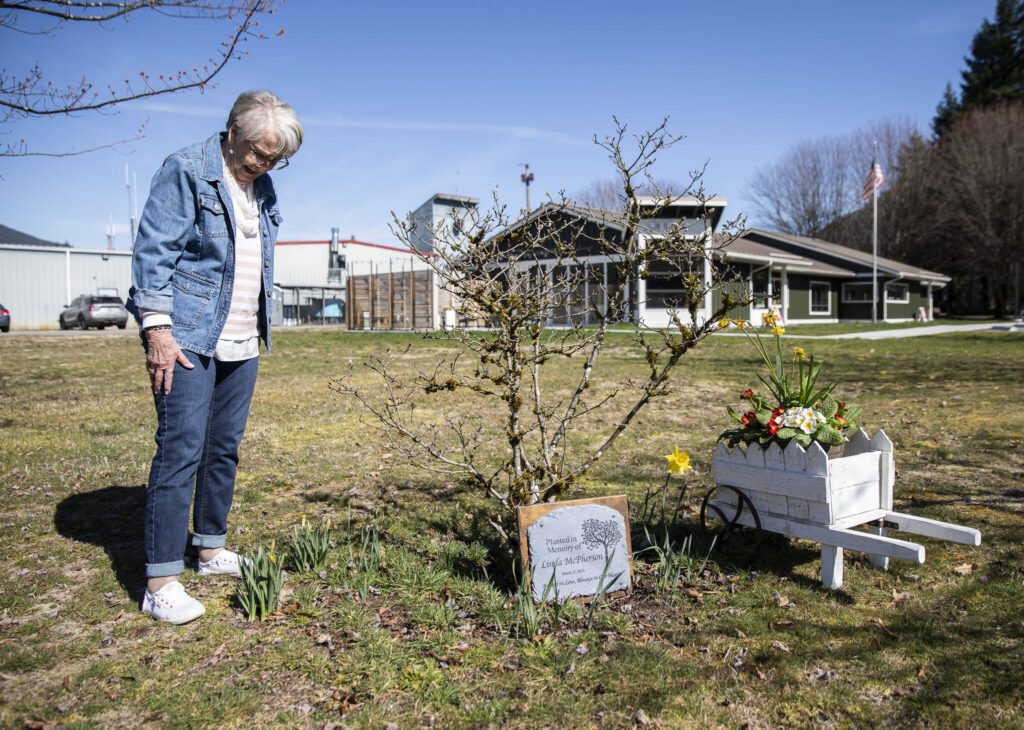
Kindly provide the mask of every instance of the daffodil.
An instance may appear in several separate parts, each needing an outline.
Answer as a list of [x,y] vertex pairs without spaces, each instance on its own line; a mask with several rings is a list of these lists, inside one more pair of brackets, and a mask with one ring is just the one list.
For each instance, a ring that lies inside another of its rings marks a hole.
[[777,324],[777,316],[774,311],[770,311],[762,314],[762,324],[770,326]]
[[680,474],[693,469],[688,452],[683,451],[679,451],[677,447],[674,447],[673,453],[664,457],[668,463],[668,472]]
[[733,320],[734,323],[740,330],[744,330],[748,327],[748,323],[744,320],[741,319],[737,320]]
[[805,350],[801,347],[794,347],[793,350],[794,359],[798,361],[803,361],[807,359],[807,355]]
[[785,333],[785,330],[783,326],[776,324],[772,324],[771,331],[774,336],[779,336]]
[[725,329],[729,328],[731,322],[728,317],[724,317],[718,321],[718,325],[720,329]]

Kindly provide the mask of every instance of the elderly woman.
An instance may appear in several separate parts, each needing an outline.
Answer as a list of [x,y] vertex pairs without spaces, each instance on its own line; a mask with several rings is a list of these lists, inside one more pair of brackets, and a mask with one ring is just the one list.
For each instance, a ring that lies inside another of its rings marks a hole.
[[156,619],[178,624],[200,617],[206,609],[176,580],[183,571],[190,505],[192,509],[192,545],[198,549],[198,574],[239,575],[239,556],[226,548],[227,516],[232,502],[239,444],[244,431],[256,379],[260,337],[270,351],[270,315],[274,246],[281,217],[269,170],[283,168],[302,143],[303,129],[295,111],[269,91],[253,91],[240,94],[229,114],[225,131],[170,155],[154,178],[135,242],[129,307],[140,323],[157,414],[156,449],[147,487],[144,531],[147,585],[141,609]]

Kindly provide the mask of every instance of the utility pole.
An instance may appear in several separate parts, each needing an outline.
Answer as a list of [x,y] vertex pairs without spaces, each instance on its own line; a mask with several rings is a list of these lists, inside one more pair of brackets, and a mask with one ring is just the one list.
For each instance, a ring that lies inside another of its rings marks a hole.
[[113,221],[113,216],[112,212],[108,212],[107,241],[107,249],[111,251],[114,247],[114,239],[115,231]]
[[531,210],[530,195],[530,184],[535,179],[534,175],[530,170],[529,163],[520,163],[520,166],[525,167],[524,171],[521,175],[521,181],[524,183],[526,192],[526,213],[529,214]]
[[132,179],[129,175],[128,163],[125,163],[125,180],[128,197],[130,225],[129,233],[130,239],[130,248],[134,248],[135,241],[137,234],[137,203],[133,188]]

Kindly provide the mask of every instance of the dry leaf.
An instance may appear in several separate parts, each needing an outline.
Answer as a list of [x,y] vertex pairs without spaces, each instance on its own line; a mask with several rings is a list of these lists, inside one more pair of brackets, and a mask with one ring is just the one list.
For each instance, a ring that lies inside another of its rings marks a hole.
[[783,642],[778,640],[774,640],[771,645],[773,648],[786,653],[790,653],[791,649]]
[[794,605],[787,596],[782,595],[778,592],[773,592],[772,598],[776,604],[778,606],[782,608],[790,608],[794,606]]
[[973,572],[973,568],[972,564],[968,563],[963,563],[954,567],[954,572],[963,575],[969,575]]

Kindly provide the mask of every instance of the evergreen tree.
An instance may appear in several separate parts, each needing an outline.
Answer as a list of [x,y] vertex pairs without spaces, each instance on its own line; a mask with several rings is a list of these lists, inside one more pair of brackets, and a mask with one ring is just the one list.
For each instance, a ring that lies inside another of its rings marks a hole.
[[967,68],[963,71],[959,99],[948,83],[931,125],[936,137],[941,137],[951,129],[956,118],[966,111],[996,103],[1024,99],[1024,0],[997,0],[994,21],[985,20],[972,41],[970,55],[964,58]]
[[961,109],[960,101],[952,88],[951,84],[947,82],[943,97],[936,109],[936,114],[932,122],[932,128],[936,137],[942,137],[945,133],[949,131]]
[[967,110],[997,102],[1024,99],[1024,0],[998,0],[994,23],[986,20],[972,41],[971,56],[966,58],[967,68],[962,74],[962,107]]

